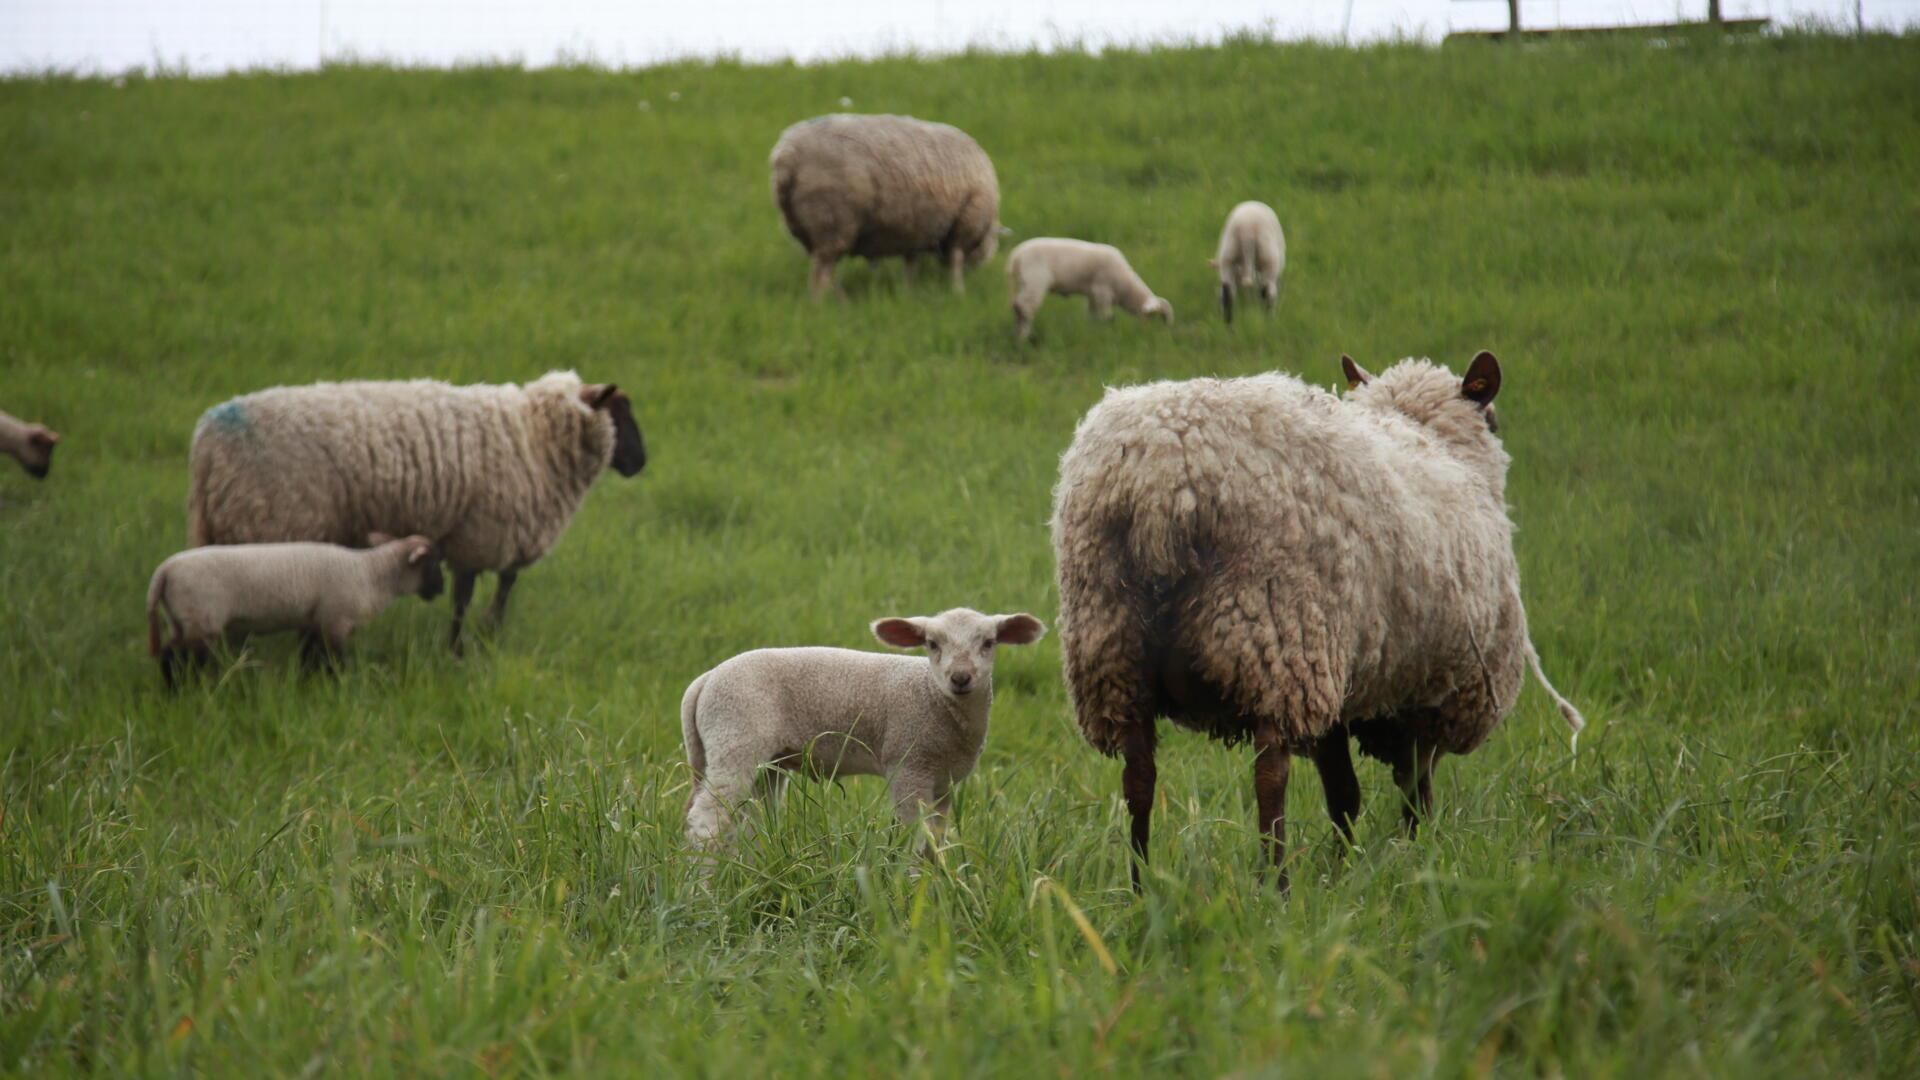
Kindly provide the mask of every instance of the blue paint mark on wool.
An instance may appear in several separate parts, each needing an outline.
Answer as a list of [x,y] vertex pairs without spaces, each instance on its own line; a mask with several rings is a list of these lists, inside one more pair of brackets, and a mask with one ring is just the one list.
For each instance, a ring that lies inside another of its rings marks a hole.
[[202,424],[217,430],[223,434],[242,434],[249,428],[250,422],[244,406],[235,399],[207,409],[202,419]]

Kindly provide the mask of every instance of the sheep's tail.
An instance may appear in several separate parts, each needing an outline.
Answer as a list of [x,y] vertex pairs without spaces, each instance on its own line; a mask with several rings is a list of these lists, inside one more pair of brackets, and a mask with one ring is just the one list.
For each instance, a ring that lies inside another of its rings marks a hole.
[[706,766],[706,755],[704,745],[697,728],[698,701],[709,672],[695,679],[686,690],[681,705],[681,715],[685,752],[696,783],[703,778]]
[[147,609],[150,655],[158,656],[162,650],[162,612],[166,582],[166,572],[164,567],[153,576],[147,600]]
[[1577,754],[1578,739],[1586,723],[1581,713],[1553,687],[1543,670],[1538,654],[1529,636],[1525,641],[1525,652],[1531,671],[1543,689],[1549,694],[1571,731],[1570,746]]

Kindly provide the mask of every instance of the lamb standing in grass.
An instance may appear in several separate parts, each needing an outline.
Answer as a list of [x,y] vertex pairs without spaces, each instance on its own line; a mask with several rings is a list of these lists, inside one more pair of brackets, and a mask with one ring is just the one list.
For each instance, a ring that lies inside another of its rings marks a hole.
[[1269,205],[1258,201],[1247,201],[1239,204],[1229,213],[1220,239],[1216,257],[1208,263],[1219,271],[1220,299],[1225,321],[1231,325],[1236,288],[1259,284],[1259,295],[1266,308],[1271,312],[1279,296],[1279,280],[1285,266],[1285,240],[1277,214]]
[[1116,247],[1072,239],[1043,237],[1024,241],[1013,250],[1007,263],[1017,335],[1022,341],[1029,339],[1035,315],[1048,294],[1086,296],[1091,314],[1099,318],[1111,318],[1114,305],[1143,318],[1158,316],[1170,324],[1173,320],[1172,304],[1152,292]]
[[60,436],[43,425],[23,422],[4,412],[0,412],[0,452],[12,457],[34,478],[43,480],[49,473],[53,449],[60,440]]
[[268,389],[208,409],[195,429],[190,461],[189,542],[193,545],[301,541],[356,545],[369,531],[430,536],[454,572],[452,648],[459,653],[463,620],[479,573],[492,570],[499,578],[490,620],[499,623],[518,573],[545,555],[564,533],[590,486],[610,463],[623,477],[637,474],[647,459],[627,395],[612,385],[585,385],[573,372],[553,372],[530,384],[452,386],[439,381],[326,383]]
[[[424,535],[397,539],[373,533],[366,550],[319,543],[282,543],[214,546],[189,549],[163,561],[151,579],[147,604],[151,652],[159,659],[165,684],[171,689],[182,657],[203,663],[210,659],[212,642],[226,632],[257,633],[297,630],[304,631],[308,663],[339,656],[352,632],[376,618],[396,597],[413,594],[430,601],[444,589],[439,556]],[[170,640],[163,642],[163,613],[174,629]]]
[[1046,632],[1040,621],[1027,614],[989,616],[961,607],[930,617],[880,619],[871,628],[881,643],[900,648],[927,648],[928,659],[819,647],[764,649],[737,655],[692,681],[682,700],[681,713],[686,754],[696,782],[687,813],[688,838],[704,848],[726,840],[743,803],[755,794],[776,794],[791,770],[822,778],[856,775],[885,775],[898,818],[908,825],[924,819],[936,838],[942,833],[951,787],[973,771],[986,738],[993,691],[992,674],[996,645],[1030,645]]
[[797,123],[785,129],[769,157],[772,193],[788,230],[811,256],[811,290],[816,300],[839,288],[834,281],[834,265],[847,254],[875,258],[901,256],[911,263],[919,253],[933,253],[950,268],[954,291],[964,291],[964,268],[990,259],[997,249],[999,189],[992,162],[976,141],[955,127],[905,116],[833,114]]
[[1432,772],[1438,755],[1473,750],[1514,705],[1528,664],[1577,734],[1583,720],[1547,683],[1528,635],[1504,494],[1509,458],[1494,432],[1500,365],[1483,351],[1461,379],[1427,360],[1405,360],[1374,379],[1343,357],[1353,389],[1345,400],[1286,375],[1165,382],[1111,391],[1082,421],[1062,461],[1053,520],[1065,672],[1083,735],[1096,750],[1124,757],[1123,794],[1131,816],[1135,888],[1147,852],[1159,715],[1231,744],[1251,740],[1259,824],[1284,888],[1284,802],[1290,754],[1311,755],[1324,783],[1330,815],[1348,838],[1360,799],[1346,738],[1390,764],[1407,800],[1408,826],[1430,810]]

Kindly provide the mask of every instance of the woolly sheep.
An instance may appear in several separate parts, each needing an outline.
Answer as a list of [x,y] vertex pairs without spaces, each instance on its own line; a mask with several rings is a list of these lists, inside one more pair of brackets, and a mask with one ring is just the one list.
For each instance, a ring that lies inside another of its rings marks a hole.
[[1114,305],[1143,318],[1158,316],[1171,324],[1174,312],[1170,303],[1152,292],[1116,247],[1073,239],[1042,237],[1025,241],[1012,250],[1007,263],[1017,335],[1023,341],[1030,337],[1034,316],[1048,294],[1087,296],[1091,313],[1101,319],[1111,318]]
[[848,254],[874,259],[902,255],[910,267],[917,254],[933,253],[950,268],[954,291],[964,292],[964,267],[990,260],[999,245],[999,188],[992,162],[974,139],[955,127],[905,116],[832,114],[794,124],[784,131],[770,154],[771,191],[789,232],[811,255],[811,290],[816,299],[835,289],[834,265]]
[[1235,289],[1259,283],[1259,295],[1266,308],[1271,312],[1279,296],[1279,280],[1285,266],[1285,239],[1277,214],[1269,205],[1258,201],[1246,201],[1235,206],[1226,219],[1215,258],[1208,264],[1217,269],[1220,282],[1220,301],[1226,323],[1232,324]]
[[880,619],[870,626],[878,641],[897,648],[927,648],[928,659],[819,647],[763,649],[734,656],[691,682],[680,705],[684,744],[695,782],[687,813],[687,835],[700,848],[726,840],[742,803],[756,793],[778,795],[786,773],[796,771],[823,778],[862,775],[885,775],[898,818],[909,825],[924,819],[934,839],[942,834],[951,788],[974,769],[986,737],[993,692],[992,673],[996,645],[1027,645],[1040,639],[1046,628],[1030,614],[986,615],[961,607],[930,617]]
[[1052,520],[1065,673],[1082,733],[1095,750],[1124,757],[1123,795],[1131,815],[1134,887],[1146,857],[1154,784],[1157,715],[1231,744],[1252,741],[1259,824],[1284,889],[1284,800],[1290,754],[1312,755],[1325,786],[1330,815],[1347,839],[1360,803],[1346,736],[1357,735],[1363,751],[1390,764],[1407,801],[1407,826],[1430,809],[1430,778],[1438,754],[1472,751],[1514,705],[1528,663],[1577,735],[1584,721],[1548,684],[1529,639],[1503,493],[1509,459],[1494,431],[1500,365],[1483,351],[1461,379],[1427,360],[1406,360],[1373,379],[1344,357],[1354,386],[1345,400],[1286,375],[1162,382],[1112,391],[1083,418],[1062,461]]
[[[368,536],[368,550],[321,543],[273,543],[200,547],[172,555],[157,568],[150,582],[147,604],[150,651],[159,659],[164,682],[170,690],[183,657],[203,663],[211,658],[210,644],[225,632],[258,633],[297,630],[304,631],[308,663],[340,655],[353,631],[375,619],[395,597],[413,594],[430,601],[444,589],[439,556],[424,535],[395,539],[378,533]],[[163,642],[163,614],[174,630],[170,640]]]
[[490,617],[497,626],[518,573],[545,555],[562,536],[591,484],[608,464],[629,478],[644,468],[646,452],[626,394],[613,385],[584,385],[574,372],[552,372],[528,385],[449,385],[439,381],[326,383],[262,390],[208,409],[195,428],[190,462],[189,539],[191,545],[299,541],[355,544],[370,531],[431,537],[454,572],[452,649],[459,653],[464,615],[481,571],[499,575]]
[[43,425],[24,422],[0,410],[0,452],[12,457],[34,478],[43,479],[49,474],[53,451],[61,436]]

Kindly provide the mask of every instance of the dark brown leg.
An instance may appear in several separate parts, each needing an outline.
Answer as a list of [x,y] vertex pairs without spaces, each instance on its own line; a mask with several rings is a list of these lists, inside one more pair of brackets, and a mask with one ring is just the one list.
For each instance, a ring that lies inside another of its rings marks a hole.
[[1395,782],[1403,794],[1403,819],[1409,839],[1416,835],[1419,821],[1431,813],[1433,800],[1431,781],[1432,771],[1438,755],[1438,749],[1407,734],[1398,745],[1392,767]]
[[180,660],[177,650],[170,647],[163,647],[158,657],[165,689],[169,692],[175,692],[178,688],[176,673]]
[[1286,747],[1273,735],[1263,732],[1256,736],[1256,758],[1254,764],[1254,783],[1259,825],[1262,835],[1262,844],[1275,870],[1277,887],[1284,892],[1290,887],[1285,864],[1285,797],[1289,774],[1290,758]]
[[464,617],[473,595],[477,579],[477,572],[455,571],[452,596],[453,620],[450,641],[450,649],[457,657],[463,653],[462,636],[462,629]]
[[1351,757],[1346,730],[1337,728],[1321,738],[1315,746],[1313,758],[1323,784],[1329,816],[1349,847],[1353,844],[1353,822],[1360,810],[1361,794]]
[[508,570],[497,573],[498,583],[489,612],[489,625],[496,629],[502,625],[509,595],[517,579],[517,571]]
[[1155,760],[1156,730],[1152,719],[1128,724],[1123,739],[1124,767],[1122,781],[1123,795],[1131,817],[1131,846],[1134,857],[1130,867],[1133,890],[1137,893],[1142,891],[1142,868],[1147,864],[1151,814],[1157,777]]
[[1419,769],[1418,791],[1419,813],[1423,818],[1431,816],[1433,805],[1432,778],[1439,754],[1438,748],[1429,744],[1416,741],[1416,753]]

